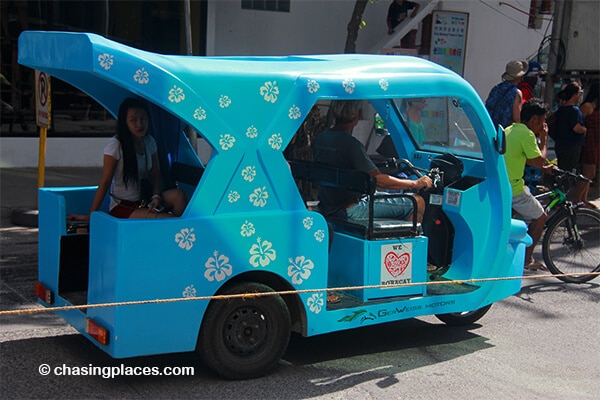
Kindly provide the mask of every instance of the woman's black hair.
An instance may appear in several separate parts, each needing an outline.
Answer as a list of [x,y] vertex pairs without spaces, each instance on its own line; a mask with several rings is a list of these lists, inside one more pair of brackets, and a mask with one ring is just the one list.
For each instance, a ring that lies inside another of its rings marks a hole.
[[121,103],[118,114],[116,138],[120,141],[122,150],[123,160],[123,181],[126,187],[127,187],[129,183],[138,184],[138,172],[137,157],[135,151],[132,135],[128,128],[126,119],[128,110],[133,108],[142,109],[149,115],[148,107],[145,102],[137,98],[127,98]]
[[576,82],[569,82],[563,89],[557,93],[557,98],[562,101],[566,101],[570,99],[581,90],[581,86]]

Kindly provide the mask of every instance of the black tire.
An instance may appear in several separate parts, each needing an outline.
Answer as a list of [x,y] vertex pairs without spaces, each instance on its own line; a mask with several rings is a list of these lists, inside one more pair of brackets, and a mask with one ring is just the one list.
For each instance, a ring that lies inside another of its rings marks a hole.
[[[265,375],[275,367],[287,348],[291,331],[291,318],[286,304],[279,295],[262,296],[211,301],[203,318],[197,346],[197,350],[206,365],[222,377],[229,379],[250,379]],[[220,294],[226,295],[246,293],[273,292],[272,288],[260,283],[238,283]]]
[[482,317],[488,312],[492,305],[492,304],[487,305],[487,306],[471,311],[462,312],[458,313],[436,314],[435,316],[441,321],[451,326],[462,326],[471,325]]
[[581,240],[577,241],[573,238],[568,211],[562,210],[550,218],[547,223],[547,228],[542,241],[542,253],[545,264],[552,274],[578,274],[571,276],[556,276],[562,281],[570,283],[581,283],[589,281],[598,275],[585,274],[600,271],[600,214],[592,210],[579,208],[574,210],[578,232]]

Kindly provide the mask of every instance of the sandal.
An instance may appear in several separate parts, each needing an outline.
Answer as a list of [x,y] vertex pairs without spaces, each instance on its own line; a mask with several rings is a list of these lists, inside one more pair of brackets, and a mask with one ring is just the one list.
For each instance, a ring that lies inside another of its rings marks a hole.
[[524,269],[531,271],[548,271],[547,267],[544,264],[537,262],[534,261],[524,266]]
[[327,298],[326,300],[328,304],[335,304],[340,302],[341,301],[340,297],[334,294],[327,294]]

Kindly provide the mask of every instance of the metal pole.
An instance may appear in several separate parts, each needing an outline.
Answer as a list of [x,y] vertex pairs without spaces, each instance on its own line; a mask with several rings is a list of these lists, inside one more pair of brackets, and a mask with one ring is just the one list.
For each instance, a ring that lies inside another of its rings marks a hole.
[[105,18],[104,22],[105,22],[104,31],[104,35],[107,39],[108,37],[109,17],[109,0],[105,0]]
[[191,17],[190,0],[184,0],[184,7],[186,34],[186,54],[190,57],[192,54],[192,45],[191,22]]
[[560,43],[562,36],[562,30],[564,10],[565,5],[564,1],[554,2],[554,13],[553,17],[551,39],[549,47],[548,66],[548,75],[544,101],[549,105],[553,105],[554,91],[554,86],[557,81],[556,75],[559,73],[558,68],[558,56],[560,49]]

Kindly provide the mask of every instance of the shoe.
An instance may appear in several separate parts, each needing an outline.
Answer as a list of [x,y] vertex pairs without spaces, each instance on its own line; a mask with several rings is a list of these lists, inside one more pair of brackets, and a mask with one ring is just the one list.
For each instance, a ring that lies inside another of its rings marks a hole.
[[548,270],[544,264],[537,262],[534,261],[524,266],[524,269],[531,271],[548,271]]
[[335,304],[340,302],[341,301],[340,297],[334,294],[327,294],[327,298],[326,300],[328,304]]

